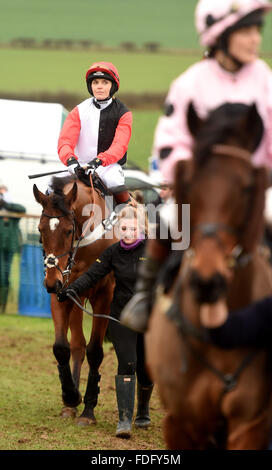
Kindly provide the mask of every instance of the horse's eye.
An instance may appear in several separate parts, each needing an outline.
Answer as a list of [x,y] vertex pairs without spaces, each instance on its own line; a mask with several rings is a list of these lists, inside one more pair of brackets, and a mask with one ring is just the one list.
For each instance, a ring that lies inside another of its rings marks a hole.
[[70,234],[71,236],[71,233],[74,231],[71,229],[67,231],[67,238]]

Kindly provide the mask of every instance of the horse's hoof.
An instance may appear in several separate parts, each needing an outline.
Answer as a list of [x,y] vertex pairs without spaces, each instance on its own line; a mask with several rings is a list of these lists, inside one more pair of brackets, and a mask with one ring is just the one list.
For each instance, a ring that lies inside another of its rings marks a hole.
[[90,418],[86,417],[80,417],[75,420],[77,421],[75,421],[78,426],[84,426],[95,425],[96,423],[96,421],[95,417]]
[[[82,400],[82,396],[80,392],[78,390],[77,395],[75,402],[74,400],[69,401],[65,395],[64,394],[62,395],[63,403],[67,408],[75,408],[79,405],[81,404]],[[71,397],[70,398],[71,400]]]
[[73,407],[66,407],[62,408],[60,415],[64,418],[75,418],[77,414],[77,409]]

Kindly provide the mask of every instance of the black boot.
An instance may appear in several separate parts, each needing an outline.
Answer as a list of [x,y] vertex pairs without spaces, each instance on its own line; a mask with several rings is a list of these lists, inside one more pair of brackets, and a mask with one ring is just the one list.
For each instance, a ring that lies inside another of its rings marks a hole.
[[146,261],[142,262],[139,267],[138,273],[138,277],[135,288],[135,293],[131,299],[124,308],[121,313],[120,320],[123,325],[138,332],[143,333],[146,331],[149,318],[152,306],[154,287],[158,273],[162,265],[161,261],[148,257],[147,257]]
[[133,413],[134,408],[135,388],[135,375],[115,375],[116,387],[116,393],[118,408],[119,416],[119,420],[116,431],[116,436],[122,438],[130,438],[131,434],[131,430]]
[[149,386],[143,386],[138,383],[137,386],[137,398],[138,402],[137,407],[137,413],[134,425],[139,428],[146,429],[150,426],[149,405],[150,400],[153,389],[153,383]]

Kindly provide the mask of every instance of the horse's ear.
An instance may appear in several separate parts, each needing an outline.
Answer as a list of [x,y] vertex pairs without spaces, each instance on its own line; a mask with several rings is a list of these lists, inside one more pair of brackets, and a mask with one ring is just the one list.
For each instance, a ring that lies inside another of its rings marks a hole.
[[77,184],[75,181],[74,184],[72,188],[66,196],[66,200],[69,206],[71,206],[76,199],[77,195]]
[[258,111],[255,103],[251,104],[244,118],[242,118],[241,127],[245,131],[245,135],[249,136],[250,140],[252,143],[252,153],[256,150],[262,139],[264,132],[264,127],[262,119]]
[[187,112],[187,122],[189,130],[193,137],[196,137],[201,127],[203,122],[198,115],[192,101],[189,104]]
[[252,252],[256,247],[260,241],[264,230],[264,218],[265,198],[265,194],[266,190],[269,186],[269,175],[267,169],[263,167],[259,167],[254,169],[255,179],[255,185],[253,191],[253,198],[251,206],[251,211],[250,216],[247,221],[246,228],[241,244],[247,252]]
[[186,204],[190,202],[188,196],[191,185],[193,170],[193,165],[194,165],[192,160],[181,160],[176,163],[175,169],[175,175],[173,192],[174,198],[178,206],[178,228],[181,232],[182,228],[182,204]]
[[193,167],[193,163],[192,159],[188,160],[182,160],[178,161],[175,167],[174,187],[173,189],[175,200],[179,204],[187,203],[188,196],[188,192],[192,179]]
[[35,183],[33,186],[33,193],[36,200],[39,204],[43,205],[45,203],[46,199],[46,195],[41,192],[36,185]]
[[264,126],[263,121],[258,111],[255,103],[253,103],[250,107],[247,118],[248,122],[247,124],[248,126],[248,130],[251,135],[253,134],[255,138],[254,141],[255,146],[254,150],[257,148],[261,141],[263,137],[264,131]]

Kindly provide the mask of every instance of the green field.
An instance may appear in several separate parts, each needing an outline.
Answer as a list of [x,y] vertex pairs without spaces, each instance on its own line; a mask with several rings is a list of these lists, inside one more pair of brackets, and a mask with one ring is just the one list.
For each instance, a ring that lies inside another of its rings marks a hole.
[[[197,36],[194,27],[194,10],[197,0],[172,0],[168,2],[161,0],[139,0],[135,2],[131,0],[104,0],[100,2],[92,0],[33,0],[0,0],[1,14],[0,42],[7,42],[13,39],[22,37],[33,38],[38,41],[50,38],[59,39],[71,39],[76,40],[87,39],[108,45],[115,46],[126,41],[130,41],[138,45],[142,45],[148,42],[155,42],[164,47],[179,48],[199,48]],[[264,50],[272,50],[272,16],[271,14],[266,28]]]
[[[172,80],[185,70],[188,66],[201,59],[201,54],[176,54],[129,53],[114,51],[103,51],[99,50],[89,51],[68,51],[58,50],[52,51],[36,49],[25,50],[5,48],[0,48],[0,61],[1,65],[0,84],[0,92],[27,93],[47,92],[54,93],[62,92],[75,93],[87,98],[87,91],[85,83],[85,74],[88,67],[93,61],[99,60],[112,61],[117,67],[121,76],[120,93],[142,93],[147,92],[151,93],[166,92]],[[265,59],[272,66],[272,57]]]
[[91,63],[98,60],[112,61],[117,67],[121,78],[120,91],[137,93],[148,92],[165,92],[168,88],[170,82],[188,66],[198,59],[200,55],[162,54],[134,53],[130,54],[114,51],[69,51],[27,50],[0,48],[0,60],[2,72],[0,76],[0,92],[33,92],[42,91],[57,92],[62,91],[80,94],[87,97],[87,91],[85,83],[85,73]]
[[192,27],[193,11],[197,0],[172,0],[168,2],[161,0],[139,0],[135,2],[131,0],[104,0],[100,2],[92,0],[9,0],[0,0],[1,19],[0,42],[6,42],[14,38],[23,37],[33,38],[40,40],[48,38],[83,39],[88,39],[110,45],[116,46],[125,41],[132,41],[139,45],[152,41],[156,42],[166,47],[197,47],[197,38]]

